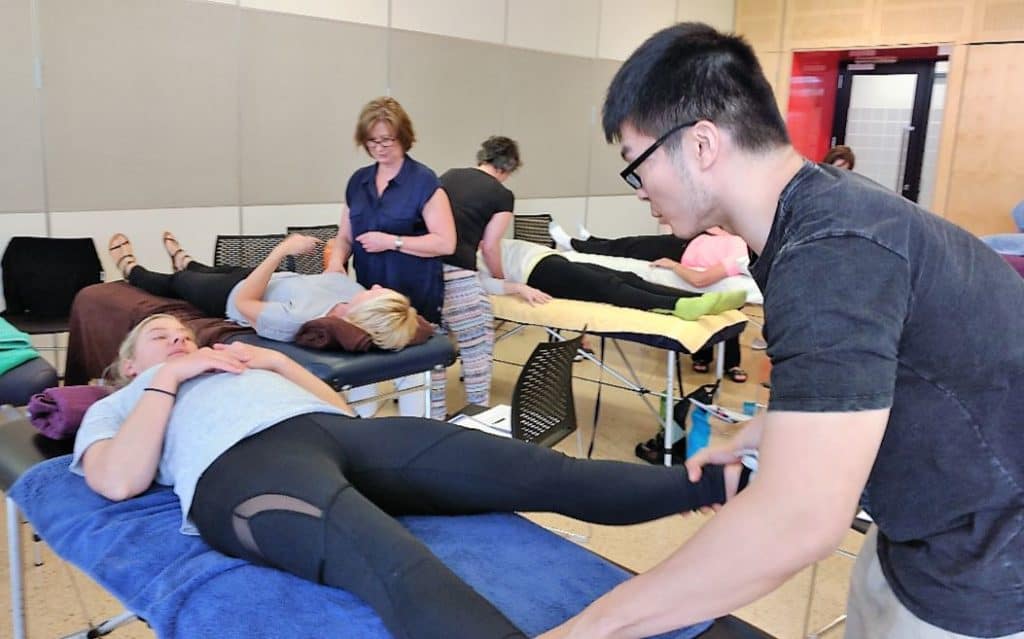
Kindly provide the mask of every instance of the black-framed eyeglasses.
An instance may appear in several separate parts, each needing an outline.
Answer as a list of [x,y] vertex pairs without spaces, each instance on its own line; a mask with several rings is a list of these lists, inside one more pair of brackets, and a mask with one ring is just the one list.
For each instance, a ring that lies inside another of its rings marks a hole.
[[629,186],[635,189],[642,188],[642,182],[638,174],[635,172],[638,167],[673,134],[680,130],[697,124],[700,120],[695,120],[674,126],[658,138],[645,150],[626,166],[619,174]]
[[397,138],[391,137],[382,137],[380,138],[371,138],[366,141],[367,146],[372,145],[383,148],[387,148],[392,146],[395,142]]

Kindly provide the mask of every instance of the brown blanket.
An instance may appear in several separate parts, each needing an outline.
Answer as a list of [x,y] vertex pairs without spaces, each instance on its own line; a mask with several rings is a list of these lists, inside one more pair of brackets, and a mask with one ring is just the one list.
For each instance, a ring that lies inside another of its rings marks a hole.
[[194,331],[199,345],[203,346],[222,341],[236,333],[251,333],[253,329],[241,327],[224,319],[203,317],[200,311],[182,300],[154,296],[118,280],[118,282],[92,285],[81,290],[75,298],[71,310],[65,381],[67,385],[86,384],[91,379],[99,377],[114,360],[121,342],[133,326],[146,317],[156,313],[166,313],[176,316]]
[[[301,346],[321,350],[341,350],[351,352],[367,352],[373,345],[370,335],[362,329],[342,319],[333,317],[325,317],[311,320],[303,324],[295,338],[295,343]],[[409,346],[424,344],[434,333],[434,327],[421,316],[417,316],[418,326]]]

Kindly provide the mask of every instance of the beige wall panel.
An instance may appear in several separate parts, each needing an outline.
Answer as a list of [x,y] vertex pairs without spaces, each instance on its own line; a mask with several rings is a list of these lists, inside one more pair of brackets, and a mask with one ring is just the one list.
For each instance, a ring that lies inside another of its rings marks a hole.
[[972,40],[980,42],[1004,40],[1024,40],[1024,0],[975,0]]
[[358,115],[365,102],[386,92],[387,58],[387,34],[383,28],[248,10],[242,16],[241,107],[241,199],[243,204],[285,204],[342,201],[348,178],[357,167],[370,162],[365,153],[354,145],[353,134]]
[[[391,35],[391,95],[401,102],[412,119],[418,140],[411,153],[414,158],[428,165],[439,175],[449,168],[474,165],[476,152],[481,142],[492,134],[509,134],[501,129],[503,103],[519,92],[517,85],[510,80],[504,63],[507,53],[501,46],[411,32],[393,31]],[[525,149],[526,164],[531,164],[531,150]]]
[[735,28],[735,17],[736,4],[735,0],[677,0],[676,11],[676,22],[690,21],[703,22],[721,31],[732,32]]
[[419,0],[391,0],[391,26],[400,29],[438,34],[495,43],[504,43],[505,27],[505,0],[433,0],[426,2]]
[[783,38],[783,46],[787,49],[833,46],[841,47],[862,44],[873,44],[876,38],[872,22],[873,0],[789,0],[786,10]]
[[108,281],[120,280],[121,276],[106,248],[112,234],[119,232],[124,233],[131,239],[134,251],[140,264],[154,271],[169,272],[170,262],[161,240],[162,230],[172,230],[188,253],[201,262],[212,264],[214,244],[217,234],[236,234],[240,232],[237,207],[202,207],[197,208],[62,212],[51,214],[51,234],[55,237],[91,237],[95,244]]
[[0,157],[0,211],[43,211],[44,205],[42,148],[39,124],[40,117],[38,96],[34,85],[30,3],[26,0],[0,2],[0,105],[0,137],[3,147]]
[[618,62],[606,60],[597,60],[593,66],[592,75],[593,125],[590,132],[591,143],[590,154],[590,171],[587,191],[591,195],[621,195],[633,193],[621,178],[619,174],[626,164],[621,158],[618,144],[609,144],[605,139],[601,121],[602,109],[608,86],[621,64]]
[[592,0],[508,0],[507,45],[586,57],[596,54],[600,5]]
[[388,12],[388,0],[240,0],[241,7],[352,22],[380,26],[387,26]]
[[[650,213],[650,204],[640,200],[635,195],[596,197],[588,198],[586,224],[589,231],[598,237],[621,237],[631,235],[659,234],[659,226]],[[569,234],[576,235],[575,228]]]
[[[0,214],[0,256],[4,252],[11,238],[17,236],[46,236],[46,224],[45,213],[6,213]],[[2,278],[0,281],[0,311],[6,309],[3,296]]]
[[965,0],[942,1],[932,0],[883,0],[877,7],[874,23],[877,29],[877,42],[881,44],[898,44],[936,42],[952,42],[964,39],[968,32],[970,24],[970,3]]
[[1020,80],[1024,75],[1024,43],[974,46],[969,48],[957,130],[957,144],[950,182],[946,217],[979,235],[1013,231],[1010,209],[1024,197],[1024,165],[1014,160],[1024,146],[1024,127],[1020,123],[1019,108],[1024,102],[1024,84]]
[[735,7],[735,31],[746,38],[755,49],[766,51],[780,51],[782,44],[783,17],[785,13],[784,6],[784,0],[736,0]]
[[779,89],[778,79],[779,73],[779,67],[784,54],[776,52],[771,52],[755,51],[759,62],[766,77],[774,92],[778,95]]
[[234,204],[238,202],[237,147],[237,9],[223,4],[148,0],[77,1],[41,0],[40,9],[48,185],[50,210],[74,210]]
[[568,56],[511,49],[503,73],[503,87],[515,89],[505,91],[502,99],[493,103],[493,108],[502,107],[503,133],[519,142],[525,166],[509,180],[509,187],[523,198],[576,196],[586,194],[588,150],[593,103],[591,77],[594,60]]
[[306,226],[338,224],[342,205],[340,202],[328,203],[307,204],[295,205],[253,206],[243,207],[241,227],[244,234],[284,233],[288,226]]
[[619,2],[609,1],[601,2],[600,34],[598,45],[598,57],[616,60],[624,60],[644,41],[651,35],[675,22],[676,8],[676,0],[633,0],[633,2]]

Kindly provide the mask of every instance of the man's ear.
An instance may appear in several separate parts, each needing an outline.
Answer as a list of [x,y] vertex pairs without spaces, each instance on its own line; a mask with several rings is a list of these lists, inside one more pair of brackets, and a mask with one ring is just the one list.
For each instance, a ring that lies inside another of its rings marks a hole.
[[693,128],[693,134],[696,141],[696,147],[698,166],[702,169],[706,170],[713,165],[721,151],[722,137],[722,131],[712,122],[705,120],[700,120]]

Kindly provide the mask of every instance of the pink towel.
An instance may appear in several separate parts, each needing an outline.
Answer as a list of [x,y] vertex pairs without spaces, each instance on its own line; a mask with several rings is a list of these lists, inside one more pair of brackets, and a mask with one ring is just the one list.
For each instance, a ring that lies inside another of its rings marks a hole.
[[46,437],[57,440],[74,437],[88,408],[94,403],[110,394],[113,389],[105,386],[78,385],[78,386],[53,387],[34,395],[30,400],[27,407],[32,425]]

